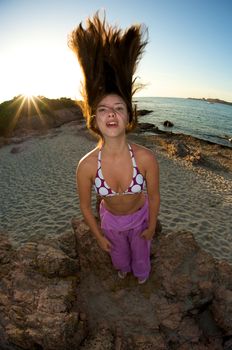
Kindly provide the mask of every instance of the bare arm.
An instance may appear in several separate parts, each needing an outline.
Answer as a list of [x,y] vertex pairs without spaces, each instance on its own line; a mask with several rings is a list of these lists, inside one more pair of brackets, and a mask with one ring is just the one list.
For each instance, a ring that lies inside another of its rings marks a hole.
[[92,186],[91,175],[91,168],[86,159],[83,159],[78,165],[76,173],[77,187],[80,203],[80,208],[84,218],[91,231],[97,240],[100,247],[104,250],[108,252],[110,251],[111,245],[109,241],[105,238],[101,230],[93,213],[91,205],[91,190]]

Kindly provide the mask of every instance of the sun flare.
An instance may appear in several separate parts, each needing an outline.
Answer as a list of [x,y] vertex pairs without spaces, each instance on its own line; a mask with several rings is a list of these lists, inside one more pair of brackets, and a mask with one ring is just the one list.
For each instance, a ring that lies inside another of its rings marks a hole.
[[10,122],[8,132],[11,133],[16,127],[17,129],[17,124],[22,121],[25,125],[25,129],[29,128],[28,131],[31,127],[32,119],[36,117],[38,118],[42,128],[46,126],[46,122],[44,118],[43,113],[41,109],[48,111],[48,107],[41,97],[30,94],[22,94],[17,97],[16,96],[11,104],[11,108],[14,114],[13,117]]
[[31,93],[25,93],[22,95],[26,98],[24,99],[31,100],[35,98],[35,96]]

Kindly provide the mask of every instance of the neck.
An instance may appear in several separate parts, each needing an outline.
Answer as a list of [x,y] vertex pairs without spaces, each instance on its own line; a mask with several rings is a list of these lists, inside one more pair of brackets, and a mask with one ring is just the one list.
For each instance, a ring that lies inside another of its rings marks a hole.
[[118,138],[106,138],[103,144],[104,150],[106,152],[112,154],[121,154],[124,149],[127,148],[127,145],[128,143],[125,135],[124,137]]

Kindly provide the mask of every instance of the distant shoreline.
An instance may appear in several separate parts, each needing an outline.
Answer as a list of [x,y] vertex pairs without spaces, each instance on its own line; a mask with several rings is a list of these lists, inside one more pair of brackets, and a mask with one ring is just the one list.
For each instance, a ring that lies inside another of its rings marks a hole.
[[187,99],[196,100],[202,101],[210,103],[215,103],[224,104],[232,106],[232,102],[230,102],[218,99],[208,98],[196,98],[190,97]]
[[[21,139],[27,138],[45,133],[49,129],[55,128],[67,123],[77,121],[80,125],[84,125],[84,119],[80,108],[75,101],[66,98],[52,99],[41,97],[35,100],[37,107],[37,111],[28,100],[25,100],[21,95],[13,100],[0,104],[0,147],[12,143],[20,143]],[[226,134],[220,135],[216,135],[216,139],[210,141],[206,133],[206,137],[198,135],[191,135],[197,138],[224,146],[231,149],[232,145],[232,140],[231,136]],[[168,132],[167,127],[163,130],[159,129],[153,124],[143,126],[141,132],[158,133]],[[198,100],[210,103],[218,103],[218,102],[232,105],[232,103],[217,99],[201,99],[188,97],[191,100]],[[143,116],[149,114],[152,110],[145,109],[146,105],[143,109],[138,109],[138,116]],[[14,122],[14,118],[17,113],[18,119],[16,125]],[[145,125],[150,123],[141,123]],[[178,133],[177,131],[172,130],[173,132]],[[189,134],[192,134],[189,130]]]

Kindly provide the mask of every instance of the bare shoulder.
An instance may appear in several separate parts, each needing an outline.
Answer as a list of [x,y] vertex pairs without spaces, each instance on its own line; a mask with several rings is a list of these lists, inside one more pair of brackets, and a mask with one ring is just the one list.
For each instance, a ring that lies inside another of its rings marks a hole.
[[138,162],[143,164],[148,163],[158,164],[157,161],[157,160],[153,151],[141,145],[135,144],[133,144],[135,143],[131,144],[134,154],[135,157]]
[[81,158],[77,166],[77,173],[86,173],[86,175],[92,175],[92,172],[96,171],[97,166],[98,152],[99,150],[97,146],[96,148],[91,151]]

